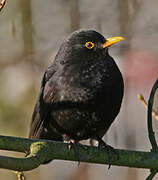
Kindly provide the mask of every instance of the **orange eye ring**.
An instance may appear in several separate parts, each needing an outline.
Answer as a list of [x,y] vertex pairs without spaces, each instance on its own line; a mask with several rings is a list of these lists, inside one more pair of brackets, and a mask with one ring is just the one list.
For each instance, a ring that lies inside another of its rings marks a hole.
[[89,41],[90,42],[86,42],[85,46],[87,47],[85,48],[92,49],[94,48],[94,43]]

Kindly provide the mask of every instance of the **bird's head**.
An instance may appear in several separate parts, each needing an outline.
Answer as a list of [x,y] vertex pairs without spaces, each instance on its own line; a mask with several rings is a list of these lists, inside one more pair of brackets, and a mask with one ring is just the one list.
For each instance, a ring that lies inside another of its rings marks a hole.
[[86,59],[87,55],[89,57],[98,56],[99,54],[103,54],[100,52],[106,53],[109,46],[110,46],[124,39],[121,37],[114,37],[106,39],[99,33],[93,30],[79,30],[81,31],[76,31],[71,34],[68,38],[62,45],[59,51],[60,52],[66,56],[62,58],[67,59],[66,57],[70,57],[70,56],[76,59],[76,61],[78,57],[80,60],[85,57]]

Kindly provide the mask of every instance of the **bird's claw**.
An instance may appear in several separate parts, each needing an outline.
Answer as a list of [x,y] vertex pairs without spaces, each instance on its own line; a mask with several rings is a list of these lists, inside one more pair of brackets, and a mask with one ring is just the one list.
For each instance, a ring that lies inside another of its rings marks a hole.
[[112,164],[112,157],[111,154],[112,156],[111,152],[115,154],[116,156],[117,154],[117,161],[119,158],[119,154],[117,150],[112,147],[108,145],[107,145],[103,147],[105,148],[104,149],[107,151],[108,157],[108,166],[109,164],[108,168],[109,170]]
[[75,144],[75,140],[71,140],[71,138],[68,143],[68,148],[70,152],[71,149],[73,144],[74,145]]
[[111,146],[106,144],[104,141],[99,141],[99,146],[98,147],[102,150],[106,150],[108,155],[108,166],[109,164],[108,168],[109,170],[112,164],[112,159],[111,152],[115,154],[116,156],[117,154],[117,160],[119,160],[119,155],[118,151]]
[[82,144],[81,144],[77,141],[76,141],[73,139],[72,139],[65,135],[64,140],[64,142],[68,143],[68,150],[70,151],[73,145],[75,156],[76,157],[78,162],[78,167],[80,164],[80,156],[79,152],[78,147],[82,147],[83,149],[87,150],[87,147]]

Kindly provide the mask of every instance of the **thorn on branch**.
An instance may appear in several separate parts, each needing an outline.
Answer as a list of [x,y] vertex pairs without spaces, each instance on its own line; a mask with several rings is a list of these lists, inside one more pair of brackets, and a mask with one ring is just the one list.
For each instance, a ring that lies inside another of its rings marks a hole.
[[6,2],[6,0],[2,0],[0,3],[0,12],[4,6]]
[[[148,105],[145,99],[142,94],[138,94],[138,99],[139,99],[146,109],[148,109]],[[158,113],[154,110],[152,110],[152,115],[157,121],[158,119]]]

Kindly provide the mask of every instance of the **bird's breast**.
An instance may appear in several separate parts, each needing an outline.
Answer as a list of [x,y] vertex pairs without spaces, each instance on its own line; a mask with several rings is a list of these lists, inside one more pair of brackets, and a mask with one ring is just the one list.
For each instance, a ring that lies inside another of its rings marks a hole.
[[62,73],[59,75],[57,73],[57,78],[56,78],[54,83],[55,83],[56,88],[58,88],[57,92],[58,92],[59,100],[64,101],[62,100],[67,100],[80,101],[85,100],[83,101],[90,100],[97,92],[98,91],[104,87],[108,80],[110,76],[110,75],[107,70],[107,68],[106,66],[102,67],[97,67],[97,65],[95,64],[93,65],[84,67],[80,66],[72,66],[64,68],[63,69]]

